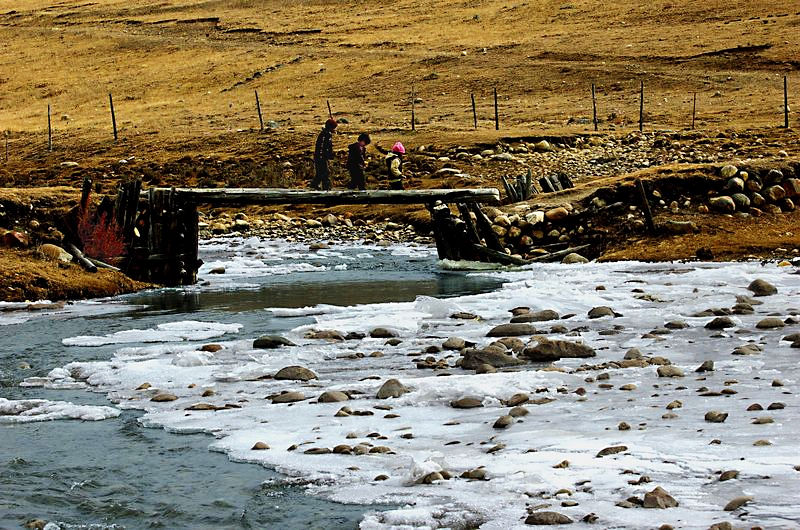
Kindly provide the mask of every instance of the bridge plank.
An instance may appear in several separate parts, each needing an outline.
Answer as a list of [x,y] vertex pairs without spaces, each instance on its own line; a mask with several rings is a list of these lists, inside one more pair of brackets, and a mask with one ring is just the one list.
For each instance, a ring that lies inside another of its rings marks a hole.
[[[499,190],[492,188],[462,189],[438,189],[420,190],[318,191],[266,188],[174,188],[174,192],[180,200],[197,204],[203,203],[213,206],[270,205],[281,204],[311,204],[332,205],[355,204],[427,204],[439,200],[445,203],[477,203],[498,204],[500,200]],[[166,190],[170,188],[155,188]]]

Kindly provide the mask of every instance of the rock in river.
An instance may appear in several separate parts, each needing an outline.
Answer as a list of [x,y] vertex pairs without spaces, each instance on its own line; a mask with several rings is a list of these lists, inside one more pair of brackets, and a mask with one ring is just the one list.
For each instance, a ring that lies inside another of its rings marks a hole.
[[308,381],[313,379],[317,379],[317,375],[313,371],[301,366],[289,366],[281,369],[275,374],[274,379],[279,380],[289,380]]
[[760,329],[768,329],[783,328],[785,325],[781,319],[777,317],[766,317],[757,323],[756,327]]
[[721,316],[715,318],[706,324],[705,327],[707,329],[711,329],[715,330],[724,329],[732,327],[736,325],[732,319],[726,316]]
[[381,387],[378,391],[376,397],[379,399],[396,398],[411,391],[406,387],[397,379],[388,379]]
[[777,288],[768,282],[762,279],[757,279],[752,282],[748,285],[748,290],[752,291],[756,296],[765,296],[772,295],[777,293]]
[[462,369],[474,370],[484,364],[497,368],[520,365],[525,362],[505,353],[493,351],[469,349],[465,353],[461,365]]
[[678,502],[661,487],[658,487],[645,494],[643,506],[646,508],[669,508],[678,506]]
[[396,331],[385,328],[380,327],[374,329],[370,331],[370,338],[393,338],[398,336],[398,333]]
[[570,517],[560,513],[551,511],[540,511],[531,513],[525,520],[525,524],[530,525],[557,525],[574,523]]
[[684,377],[684,373],[683,370],[676,366],[672,365],[665,365],[657,367],[657,373],[659,377]]
[[613,311],[613,309],[607,306],[601,306],[592,308],[588,313],[588,318],[593,319],[601,318],[607,316],[616,317],[621,316]]
[[478,398],[474,397],[464,397],[457,400],[451,401],[450,404],[451,407],[459,409],[466,409],[483,407],[482,400]]
[[345,393],[340,391],[327,391],[322,394],[318,397],[318,402],[322,403],[339,402],[345,401],[349,400],[349,396]]
[[728,416],[728,413],[721,412],[717,411],[710,411],[705,414],[705,421],[713,423],[721,423],[725,421]]
[[734,511],[745,504],[753,500],[753,496],[740,496],[733,499],[726,504],[724,508],[725,511]]
[[561,340],[550,340],[544,339],[534,346],[525,348],[521,355],[533,361],[551,361],[563,358],[581,358],[594,357],[596,354],[594,349],[584,344]]
[[491,329],[487,334],[488,337],[505,337],[516,336],[533,335],[537,333],[536,329],[531,325],[527,323],[512,323],[508,324],[501,324]]
[[294,391],[288,391],[271,397],[272,403],[277,404],[290,403],[302,401],[306,398],[302,392]]
[[253,349],[272,349],[284,346],[295,346],[294,343],[283,337],[275,335],[264,335],[254,340],[253,345]]

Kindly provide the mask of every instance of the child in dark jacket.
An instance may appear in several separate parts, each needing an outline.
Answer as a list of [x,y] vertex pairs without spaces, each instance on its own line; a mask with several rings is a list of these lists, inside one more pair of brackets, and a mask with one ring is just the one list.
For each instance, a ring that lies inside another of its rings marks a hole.
[[371,140],[368,134],[363,133],[358,136],[357,141],[348,147],[348,153],[347,166],[351,179],[349,186],[350,189],[356,189],[364,191],[366,188],[365,176],[366,158],[366,146],[370,144]]

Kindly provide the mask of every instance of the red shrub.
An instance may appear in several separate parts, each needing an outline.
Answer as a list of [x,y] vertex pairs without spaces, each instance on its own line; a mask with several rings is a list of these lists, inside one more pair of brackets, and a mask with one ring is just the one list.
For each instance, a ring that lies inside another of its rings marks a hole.
[[106,213],[91,215],[86,208],[80,216],[78,224],[78,235],[83,245],[83,251],[87,256],[98,259],[106,259],[125,255],[126,249],[122,231],[113,217],[109,219]]

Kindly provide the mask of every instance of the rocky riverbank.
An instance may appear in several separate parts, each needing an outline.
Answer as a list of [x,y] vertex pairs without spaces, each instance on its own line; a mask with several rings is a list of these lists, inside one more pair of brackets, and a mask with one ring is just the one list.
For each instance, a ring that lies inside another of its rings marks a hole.
[[[799,253],[795,226],[800,218],[796,205],[800,191],[800,164],[796,161],[797,143],[794,138],[772,130],[762,132],[662,132],[503,139],[492,144],[440,147],[425,144],[411,147],[407,162],[408,186],[417,189],[444,187],[495,186],[502,189],[501,177],[512,177],[529,170],[537,192],[529,200],[486,209],[493,232],[506,253],[522,260],[562,260],[577,262],[594,259],[674,260],[796,259]],[[424,208],[389,206],[379,209],[355,205],[323,209],[308,207],[252,207],[241,210],[206,210],[201,213],[200,235],[205,238],[228,234],[300,242],[319,247],[337,241],[359,241],[384,245],[399,243],[433,245],[429,214]],[[56,182],[68,183],[82,176],[93,176],[95,191],[110,190],[122,179],[141,178],[153,185],[253,186],[299,184],[309,176],[304,157],[292,155],[263,161],[186,157],[162,164],[135,159],[115,161],[107,167],[83,167],[73,163],[31,173],[31,183],[46,173]],[[43,243],[65,247],[66,215],[78,203],[79,195],[75,188],[1,188],[0,198],[0,245],[25,251],[34,258],[43,254],[37,250]],[[48,293],[60,297],[84,291],[81,285],[57,287],[56,276],[45,277],[30,265],[30,276],[4,280],[15,292],[13,299],[31,299]],[[546,193],[536,184],[541,177],[568,176],[575,188]],[[371,186],[382,186],[379,157],[373,157],[368,164]],[[642,179],[656,230],[651,231],[636,179]],[[117,278],[107,294],[134,287]],[[343,180],[341,169],[334,163],[334,180]]]

